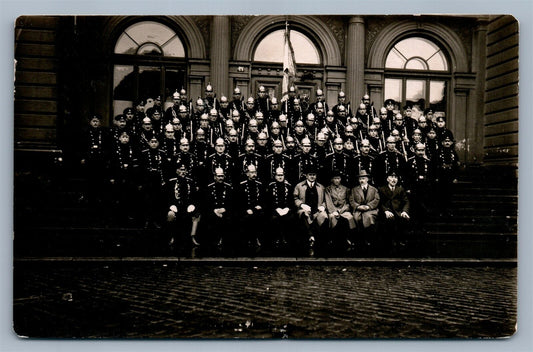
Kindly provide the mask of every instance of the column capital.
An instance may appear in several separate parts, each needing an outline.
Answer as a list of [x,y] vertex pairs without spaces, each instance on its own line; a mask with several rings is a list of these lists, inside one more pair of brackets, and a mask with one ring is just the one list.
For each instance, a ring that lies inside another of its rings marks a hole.
[[351,16],[349,20],[349,24],[364,24],[364,18],[361,16]]

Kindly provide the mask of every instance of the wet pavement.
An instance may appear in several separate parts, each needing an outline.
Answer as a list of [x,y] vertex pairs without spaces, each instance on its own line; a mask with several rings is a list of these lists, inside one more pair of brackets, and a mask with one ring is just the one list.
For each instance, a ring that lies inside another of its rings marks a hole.
[[499,337],[513,335],[516,323],[517,295],[517,271],[515,265],[411,265],[396,263],[375,265],[346,263],[318,264],[248,262],[244,263],[177,262],[165,261],[96,262],[40,261],[15,261],[14,284],[14,328],[19,335],[34,337],[217,338],[444,338]]

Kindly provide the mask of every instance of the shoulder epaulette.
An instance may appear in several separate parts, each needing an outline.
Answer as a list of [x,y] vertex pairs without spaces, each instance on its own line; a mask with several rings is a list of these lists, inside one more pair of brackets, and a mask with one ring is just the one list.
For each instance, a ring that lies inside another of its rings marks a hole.
[[224,186],[225,185],[229,187],[232,187],[232,185],[226,182],[224,182]]
[[169,181],[175,181],[178,179],[176,178],[170,178]]
[[328,156],[335,154],[333,152],[331,153],[326,154],[326,157],[330,157]]
[[213,183],[208,184],[208,187],[214,186],[215,184],[215,182],[211,182]]
[[269,154],[265,157],[268,158],[274,157],[272,156],[275,154]]
[[262,185],[262,182],[261,181],[255,180],[257,184]]
[[270,182],[268,186],[270,187],[271,186],[275,184],[277,182],[273,181],[271,182]]
[[216,153],[213,153],[208,156],[209,158],[214,157]]
[[246,180],[240,182],[241,185],[246,183],[248,181]]

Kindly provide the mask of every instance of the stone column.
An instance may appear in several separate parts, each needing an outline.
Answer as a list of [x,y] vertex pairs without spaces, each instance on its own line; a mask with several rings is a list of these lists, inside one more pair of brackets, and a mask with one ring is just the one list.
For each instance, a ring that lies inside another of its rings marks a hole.
[[469,153],[469,145],[466,136],[467,132],[466,127],[468,124],[467,115],[468,113],[469,89],[455,88],[455,104],[454,115],[450,122],[447,118],[447,127],[453,132],[456,143],[456,150],[460,160],[462,163],[466,161]]
[[485,98],[484,91],[485,87],[486,67],[487,31],[488,19],[480,19],[474,31],[472,46],[472,70],[476,75],[475,89],[471,90],[471,103],[469,107],[468,115],[466,123],[466,143],[468,152],[466,156],[467,162],[476,164],[482,162],[484,152],[483,148],[484,144],[484,102]]
[[230,21],[229,16],[214,16],[211,25],[211,39],[210,58],[211,62],[210,67],[211,74],[210,74],[212,86],[217,94],[218,100],[223,94],[230,98],[231,94],[228,75],[229,75],[230,42]]
[[347,100],[350,101],[353,107],[357,107],[361,97],[365,94],[364,79],[364,71],[365,65],[364,61],[365,53],[365,26],[363,17],[359,16],[352,16],[349,21],[346,49],[346,64],[347,68],[346,85],[346,90]]

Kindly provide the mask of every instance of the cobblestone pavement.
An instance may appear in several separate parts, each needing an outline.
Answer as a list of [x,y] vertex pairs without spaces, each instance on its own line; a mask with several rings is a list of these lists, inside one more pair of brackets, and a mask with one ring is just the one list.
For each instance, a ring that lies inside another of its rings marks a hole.
[[267,264],[262,263],[217,265],[165,262],[94,263],[80,262],[15,262],[14,283],[14,328],[19,335],[35,337],[220,338],[386,338],[390,337],[413,338],[436,338],[501,337],[513,334],[516,322],[517,294],[516,289],[517,271],[515,266],[452,266],[395,264],[386,266]]

